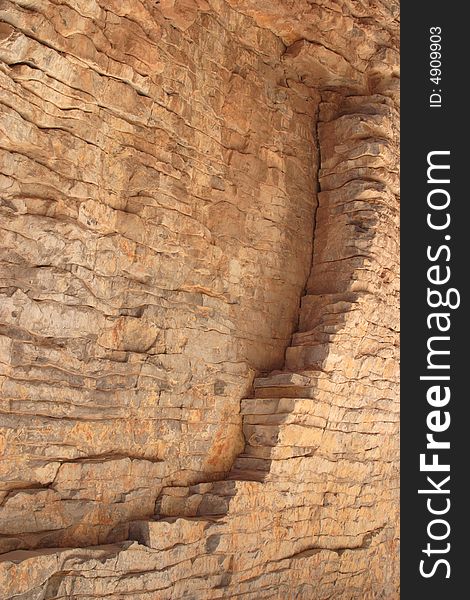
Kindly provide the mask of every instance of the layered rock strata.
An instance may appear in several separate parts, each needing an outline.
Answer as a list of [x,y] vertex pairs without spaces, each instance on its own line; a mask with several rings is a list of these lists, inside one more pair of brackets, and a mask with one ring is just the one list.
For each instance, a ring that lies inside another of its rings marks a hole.
[[[288,16],[279,2],[266,7],[232,0],[229,5],[217,2],[116,3],[3,3],[0,47],[2,102],[2,213],[3,236],[1,334],[3,448],[0,576],[5,598],[313,598],[398,598],[398,145],[396,15],[384,5],[293,7]],[[302,8],[308,19],[292,18]]]

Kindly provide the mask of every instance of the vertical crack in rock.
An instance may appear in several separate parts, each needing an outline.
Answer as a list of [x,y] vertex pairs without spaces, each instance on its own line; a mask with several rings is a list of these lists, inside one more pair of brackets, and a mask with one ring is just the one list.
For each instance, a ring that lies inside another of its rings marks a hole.
[[[321,189],[319,174],[321,169],[321,148],[319,142],[318,128],[321,102],[321,93],[314,119],[314,123],[313,127],[314,131],[314,142],[316,154],[315,185],[315,190],[316,202],[313,211],[312,242],[310,262],[306,279],[300,295],[297,318],[290,341],[292,346],[292,337],[299,328],[302,301],[307,292],[307,286],[311,273],[315,251],[315,245],[317,222],[317,214],[319,206],[319,200]],[[286,361],[286,357],[284,357],[284,365]]]

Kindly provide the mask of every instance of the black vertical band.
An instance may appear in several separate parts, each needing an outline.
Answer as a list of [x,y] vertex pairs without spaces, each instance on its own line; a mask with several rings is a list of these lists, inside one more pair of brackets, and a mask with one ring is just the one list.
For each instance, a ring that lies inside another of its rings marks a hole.
[[466,164],[468,127],[466,90],[469,82],[468,25],[451,4],[432,0],[419,6],[411,2],[401,4],[401,336],[401,475],[401,529],[402,533],[401,562],[402,599],[460,598],[467,576],[466,540],[469,532],[467,512],[469,501],[467,488],[470,435],[468,428],[468,394],[464,377],[469,371],[467,343],[470,332],[466,314],[469,268],[467,209],[470,199],[465,183],[469,168]]

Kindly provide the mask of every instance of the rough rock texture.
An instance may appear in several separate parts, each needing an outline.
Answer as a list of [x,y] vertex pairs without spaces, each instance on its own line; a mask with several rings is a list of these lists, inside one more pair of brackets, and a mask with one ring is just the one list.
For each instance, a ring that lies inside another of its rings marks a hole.
[[0,587],[5,597],[26,600],[106,597],[120,599],[213,598],[398,599],[398,9],[394,1],[219,0],[65,0],[5,0],[0,3],[0,220],[2,235],[0,266],[1,464],[0,501]]

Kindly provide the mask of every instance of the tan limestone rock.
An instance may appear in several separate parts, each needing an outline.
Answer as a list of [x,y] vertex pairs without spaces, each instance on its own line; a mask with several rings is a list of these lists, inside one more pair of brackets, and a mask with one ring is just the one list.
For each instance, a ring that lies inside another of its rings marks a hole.
[[0,588],[6,599],[36,600],[113,597],[139,600],[247,598],[357,599],[398,599],[398,100],[398,5],[395,1],[225,0],[69,0],[3,1],[0,7],[0,452]]

